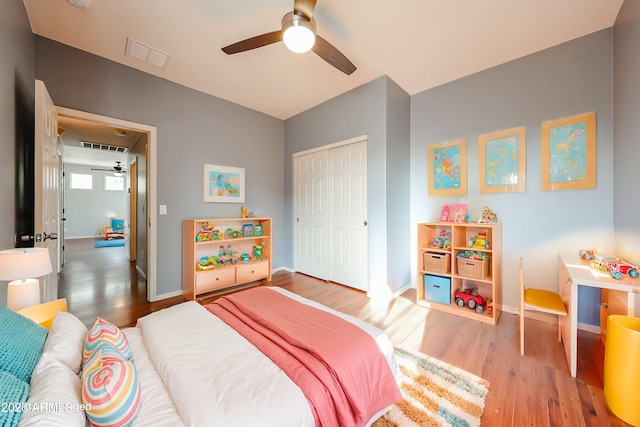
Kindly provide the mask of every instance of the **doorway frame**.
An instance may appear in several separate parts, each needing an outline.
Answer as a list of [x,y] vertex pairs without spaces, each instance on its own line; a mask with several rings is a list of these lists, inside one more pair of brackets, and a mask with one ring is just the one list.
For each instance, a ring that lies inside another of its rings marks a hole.
[[90,121],[111,127],[126,128],[131,130],[148,134],[148,154],[147,181],[148,185],[147,192],[148,200],[147,213],[149,220],[147,231],[147,270],[146,274],[147,292],[147,300],[150,302],[158,301],[156,275],[157,255],[157,224],[156,220],[157,204],[157,127],[138,123],[68,108],[56,106],[58,115],[73,118]]

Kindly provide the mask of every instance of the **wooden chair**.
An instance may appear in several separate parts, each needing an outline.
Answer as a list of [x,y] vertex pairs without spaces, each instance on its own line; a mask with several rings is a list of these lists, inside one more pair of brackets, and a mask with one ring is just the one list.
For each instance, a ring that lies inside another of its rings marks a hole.
[[[559,294],[551,291],[531,288],[526,289],[524,285],[523,272],[523,259],[521,256],[519,267],[520,295],[520,317],[519,321],[520,337],[520,349],[521,355],[524,355],[524,319],[525,309],[533,310],[546,313],[554,314],[560,316],[567,316],[566,308]],[[561,342],[561,334],[560,323],[558,319],[558,341]]]

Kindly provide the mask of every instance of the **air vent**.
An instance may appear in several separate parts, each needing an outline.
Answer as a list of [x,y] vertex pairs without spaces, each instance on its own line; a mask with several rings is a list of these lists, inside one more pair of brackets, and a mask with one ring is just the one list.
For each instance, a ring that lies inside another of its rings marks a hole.
[[110,145],[104,144],[85,141],[80,141],[81,147],[85,148],[89,148],[109,152],[125,153],[128,151],[128,147]]

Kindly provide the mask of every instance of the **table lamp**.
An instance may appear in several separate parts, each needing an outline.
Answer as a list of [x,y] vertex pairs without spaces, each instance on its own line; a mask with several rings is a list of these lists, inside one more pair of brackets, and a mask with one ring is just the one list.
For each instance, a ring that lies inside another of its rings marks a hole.
[[0,251],[0,280],[10,281],[7,288],[7,306],[16,311],[29,306],[35,305],[40,303],[40,291],[39,280],[31,277],[40,277],[48,274],[52,272],[52,266],[48,249],[46,248],[18,248]]

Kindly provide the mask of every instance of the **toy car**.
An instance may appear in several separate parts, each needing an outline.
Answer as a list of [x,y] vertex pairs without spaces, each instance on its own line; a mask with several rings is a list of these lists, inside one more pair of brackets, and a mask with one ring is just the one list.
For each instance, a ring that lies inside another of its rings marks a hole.
[[639,274],[637,268],[633,265],[626,262],[616,257],[606,256],[598,254],[593,254],[592,267],[602,271],[608,271],[614,279],[620,280],[624,274],[628,274],[631,278],[638,278]]
[[484,312],[484,307],[486,303],[485,299],[480,295],[478,293],[474,285],[473,287],[465,289],[461,289],[454,292],[454,297],[457,305],[462,308],[466,305],[471,309],[475,309],[476,313],[481,314]]

